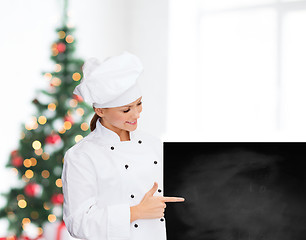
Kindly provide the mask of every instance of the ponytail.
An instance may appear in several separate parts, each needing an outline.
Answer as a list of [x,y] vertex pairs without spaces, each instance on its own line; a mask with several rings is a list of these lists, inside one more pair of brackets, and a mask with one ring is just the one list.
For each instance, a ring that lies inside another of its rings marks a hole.
[[96,124],[97,120],[101,117],[99,116],[95,113],[95,114],[91,120],[90,125],[91,132],[92,130],[93,132],[96,127]]

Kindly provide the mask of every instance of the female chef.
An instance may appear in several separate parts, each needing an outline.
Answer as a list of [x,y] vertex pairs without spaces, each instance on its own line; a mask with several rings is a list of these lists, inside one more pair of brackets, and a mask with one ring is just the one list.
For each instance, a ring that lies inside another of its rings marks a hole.
[[137,129],[137,121],[142,110],[142,98],[137,81],[142,71],[142,65],[139,58],[125,51],[122,55],[109,58],[101,64],[95,59],[88,60],[84,65],[83,70],[84,76],[80,84],[75,88],[74,93],[83,97],[84,101],[93,105],[95,114],[91,122],[91,128],[92,132],[68,150],[64,157],[64,164],[62,176],[64,200],[63,218],[69,232],[73,237],[89,240],[166,240],[166,234],[164,212],[166,206],[165,202],[177,202],[184,201],[184,198],[170,197],[163,197],[163,167],[162,144],[158,139]]

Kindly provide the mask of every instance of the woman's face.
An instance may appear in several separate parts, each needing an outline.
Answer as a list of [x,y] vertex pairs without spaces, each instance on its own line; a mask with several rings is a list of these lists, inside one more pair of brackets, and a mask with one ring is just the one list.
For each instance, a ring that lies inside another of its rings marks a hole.
[[130,131],[134,131],[137,127],[137,120],[140,116],[140,114],[142,110],[142,101],[141,103],[142,96],[135,101],[131,103],[124,106],[111,108],[96,108],[95,111],[102,119],[103,125],[106,127],[119,134],[122,130]]

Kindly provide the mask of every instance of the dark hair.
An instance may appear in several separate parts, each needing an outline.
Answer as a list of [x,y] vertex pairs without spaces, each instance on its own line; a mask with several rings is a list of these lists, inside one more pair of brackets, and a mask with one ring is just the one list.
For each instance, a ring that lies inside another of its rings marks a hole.
[[97,120],[101,117],[99,116],[95,113],[95,114],[91,120],[90,125],[91,132],[92,130],[93,132],[96,127],[96,124]]

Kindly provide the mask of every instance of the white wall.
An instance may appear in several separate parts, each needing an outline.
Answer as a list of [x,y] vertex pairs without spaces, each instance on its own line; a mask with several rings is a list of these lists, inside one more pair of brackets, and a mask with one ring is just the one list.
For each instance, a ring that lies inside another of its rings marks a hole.
[[167,72],[168,50],[168,0],[130,0],[129,11],[129,31],[128,36],[129,42],[127,48],[128,49],[140,57],[144,63],[144,71],[140,81],[143,91],[143,103],[144,105],[141,123],[141,128],[158,136],[160,136],[166,132],[167,91]]
[[167,123],[166,127],[167,131],[163,136],[164,141],[172,141],[176,142],[181,141],[196,141],[200,138],[194,138],[200,134],[199,133],[197,127],[198,119],[195,118],[197,112],[201,111],[197,103],[197,98],[196,94],[198,85],[197,83],[198,73],[198,61],[197,22],[197,7],[196,0],[169,0],[169,38],[168,42],[169,50],[168,62],[167,99]]
[[120,54],[127,46],[128,28],[128,22],[129,22],[127,9],[129,1],[123,0],[92,0],[88,1],[78,0],[70,1],[71,22],[75,25],[77,30],[75,35],[76,35],[78,42],[78,51],[84,59],[94,56],[103,60],[103,59],[112,55]]

